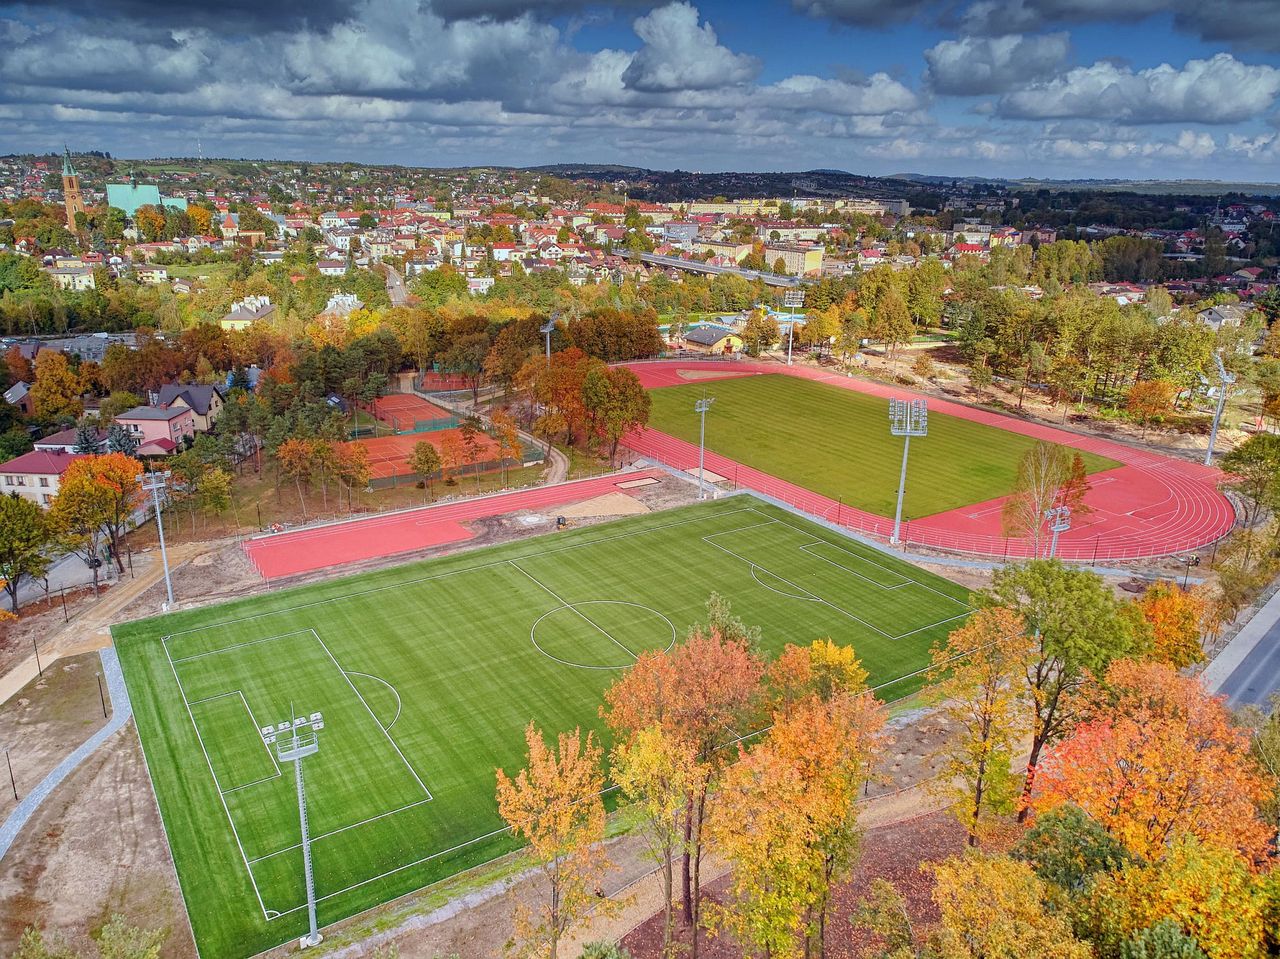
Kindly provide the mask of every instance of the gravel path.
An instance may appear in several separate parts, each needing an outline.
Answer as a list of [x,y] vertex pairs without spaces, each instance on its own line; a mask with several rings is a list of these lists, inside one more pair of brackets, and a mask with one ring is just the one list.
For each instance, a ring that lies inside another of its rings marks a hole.
[[70,754],[32,790],[22,799],[14,811],[0,827],[0,860],[7,853],[20,832],[47,797],[86,759],[113,734],[123,727],[133,714],[115,648],[108,647],[99,651],[104,676],[107,681],[112,707],[112,714],[107,724],[95,733],[84,743]]

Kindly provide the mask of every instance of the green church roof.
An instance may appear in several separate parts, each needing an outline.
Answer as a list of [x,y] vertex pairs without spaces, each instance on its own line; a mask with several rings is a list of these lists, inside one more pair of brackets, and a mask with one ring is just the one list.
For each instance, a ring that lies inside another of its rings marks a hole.
[[139,207],[146,205],[169,207],[186,211],[187,203],[185,198],[162,197],[158,188],[152,184],[141,184],[131,182],[123,184],[107,184],[107,200],[109,206],[121,209],[127,216],[133,217]]

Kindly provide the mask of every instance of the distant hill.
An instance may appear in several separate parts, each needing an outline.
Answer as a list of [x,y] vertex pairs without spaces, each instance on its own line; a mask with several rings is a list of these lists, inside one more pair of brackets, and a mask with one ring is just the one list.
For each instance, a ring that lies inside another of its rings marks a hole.
[[913,173],[895,174],[893,178],[921,184],[948,185],[955,183],[967,185],[989,184],[998,185],[1014,191],[1029,191],[1033,190],[1119,192],[1149,195],[1217,196],[1231,194],[1250,196],[1280,196],[1280,183],[1260,183],[1189,179],[1177,180],[1132,180],[1113,178],[1046,179],[1030,178],[1013,179],[994,177],[953,177]]

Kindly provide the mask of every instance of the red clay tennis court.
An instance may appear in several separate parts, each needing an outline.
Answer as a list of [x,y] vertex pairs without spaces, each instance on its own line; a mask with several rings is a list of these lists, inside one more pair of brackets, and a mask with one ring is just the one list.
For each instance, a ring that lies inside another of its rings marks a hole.
[[[1091,509],[1059,541],[1057,556],[1078,561],[1117,561],[1169,555],[1199,549],[1220,539],[1234,527],[1236,512],[1218,488],[1220,470],[1091,436],[1086,436],[928,396],[930,410],[1108,457],[1125,465],[1094,475],[1085,502]],[[1004,497],[905,522],[902,539],[909,545],[999,558],[1030,556],[1034,547],[1030,540],[1002,536],[1000,517]],[[919,396],[907,389],[853,378],[818,369],[755,362],[673,361],[627,363],[647,388],[687,384],[702,379],[775,373],[800,377],[885,398]],[[864,512],[707,450],[705,468],[746,487],[858,532],[888,539],[892,531],[892,519]],[[682,470],[697,469],[698,446],[654,430],[646,429],[627,435],[623,444],[641,455]]]
[[244,550],[256,569],[268,580],[286,577],[372,558],[395,555],[464,541],[474,534],[463,524],[471,520],[523,510],[537,510],[582,501],[613,492],[627,493],[639,483],[663,476],[661,470],[640,470],[526,490],[496,494],[282,533],[267,534],[245,541]]
[[[373,480],[414,475],[407,461],[417,443],[428,442],[440,453],[446,442],[446,437],[455,437],[461,440],[461,431],[457,428],[417,433],[406,433],[351,441],[351,445],[358,445],[364,448],[368,456],[371,476]],[[477,432],[476,439],[479,454],[476,462],[482,472],[500,468],[499,446],[497,442],[483,432]],[[471,476],[472,469],[468,466],[462,471]]]
[[391,394],[374,399],[369,411],[379,420],[395,429],[409,430],[414,427],[415,422],[428,422],[434,420],[445,420],[454,418],[454,414],[414,394]]

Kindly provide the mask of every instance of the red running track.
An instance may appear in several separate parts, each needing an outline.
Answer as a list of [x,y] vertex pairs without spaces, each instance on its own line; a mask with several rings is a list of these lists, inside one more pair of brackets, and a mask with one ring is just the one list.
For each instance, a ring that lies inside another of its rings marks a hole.
[[245,553],[264,578],[270,580],[373,558],[400,554],[469,539],[474,534],[462,524],[467,521],[527,509],[540,509],[585,500],[612,492],[626,492],[618,484],[663,476],[660,470],[643,470],[507,493],[503,493],[283,533],[267,534],[244,542]]
[[[930,410],[1108,457],[1126,465],[1093,475],[1085,502],[1093,511],[1080,517],[1059,540],[1058,555],[1065,559],[1096,561],[1130,560],[1196,550],[1214,542],[1230,531],[1236,519],[1233,506],[1217,487],[1222,475],[1217,469],[978,409],[929,396]],[[1034,554],[1031,539],[1005,538],[1000,531],[1003,497],[903,523],[902,538],[906,544],[977,555],[1025,557]],[[750,362],[657,361],[627,364],[648,388],[688,384],[716,378],[778,372],[886,398],[916,396],[912,391],[816,369]],[[866,534],[888,539],[892,532],[892,520],[853,508],[707,450],[706,469],[817,516]],[[647,428],[625,438],[624,443],[636,453],[680,469],[697,469],[698,449],[693,444]]]

